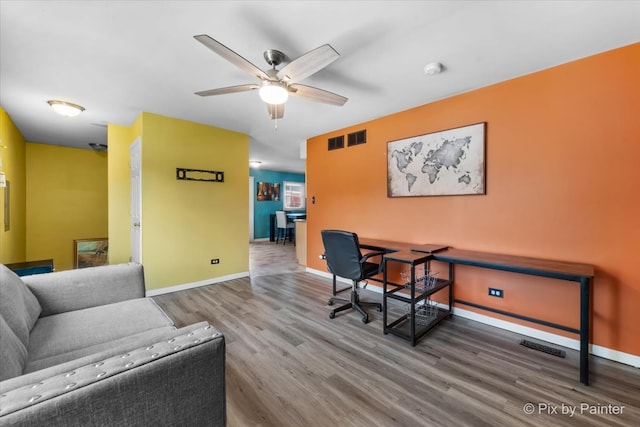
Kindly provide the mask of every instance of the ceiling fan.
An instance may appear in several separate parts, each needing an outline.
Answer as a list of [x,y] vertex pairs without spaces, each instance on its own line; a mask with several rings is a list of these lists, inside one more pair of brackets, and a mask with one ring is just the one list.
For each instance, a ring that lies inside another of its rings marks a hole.
[[315,87],[299,84],[298,82],[321,70],[337,59],[339,55],[330,45],[326,44],[308,52],[289,63],[280,70],[275,69],[285,60],[285,55],[280,51],[271,49],[264,52],[265,61],[273,68],[264,71],[224,45],[207,35],[196,35],[194,38],[219,55],[247,73],[257,78],[260,82],[195,92],[198,96],[210,96],[249,91],[258,89],[261,98],[267,105],[268,112],[272,120],[282,118],[284,114],[284,104],[289,94],[332,105],[341,106],[345,104],[348,99],[340,95]]

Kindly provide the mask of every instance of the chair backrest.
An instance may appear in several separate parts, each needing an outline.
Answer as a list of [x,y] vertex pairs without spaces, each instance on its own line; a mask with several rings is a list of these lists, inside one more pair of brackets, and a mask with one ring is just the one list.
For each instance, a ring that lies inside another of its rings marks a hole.
[[357,234],[350,232],[338,230],[321,230],[323,245],[324,243],[326,261],[330,272],[337,276],[354,280],[363,280],[363,275],[362,266],[360,262],[362,258]]
[[287,226],[287,220],[286,215],[284,211],[276,211],[276,218],[277,228],[286,228]]

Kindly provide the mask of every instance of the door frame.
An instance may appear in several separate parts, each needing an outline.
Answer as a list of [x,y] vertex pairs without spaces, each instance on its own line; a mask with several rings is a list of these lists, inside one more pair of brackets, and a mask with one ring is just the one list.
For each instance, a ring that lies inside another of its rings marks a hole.
[[[130,156],[130,219],[131,241],[131,254],[130,258],[132,262],[142,263],[142,189],[141,150],[141,138],[139,137],[129,146]],[[134,172],[134,168],[137,168],[137,180],[132,179]],[[133,217],[137,211],[137,218]]]

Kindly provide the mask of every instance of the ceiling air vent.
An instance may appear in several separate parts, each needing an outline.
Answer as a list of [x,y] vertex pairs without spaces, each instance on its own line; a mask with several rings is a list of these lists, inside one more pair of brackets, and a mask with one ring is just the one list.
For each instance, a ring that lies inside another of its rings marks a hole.
[[366,143],[366,130],[362,130],[360,131],[348,134],[348,146],[352,146]]
[[332,150],[344,148],[344,137],[343,135],[331,138],[328,139],[328,150]]

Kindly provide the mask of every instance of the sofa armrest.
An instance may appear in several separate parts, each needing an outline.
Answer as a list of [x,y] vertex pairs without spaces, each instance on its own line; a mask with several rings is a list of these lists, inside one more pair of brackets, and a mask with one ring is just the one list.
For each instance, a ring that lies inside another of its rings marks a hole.
[[21,277],[23,281],[37,298],[42,308],[41,316],[45,316],[97,306],[138,298],[145,297],[144,273],[142,265],[134,263],[127,263],[56,272]]
[[0,398],[0,425],[5,426],[19,425],[42,426],[163,425],[226,426],[225,363],[225,345],[224,336],[208,325],[182,335],[92,364],[79,367],[71,371],[44,379],[38,383],[8,390],[3,388]]

